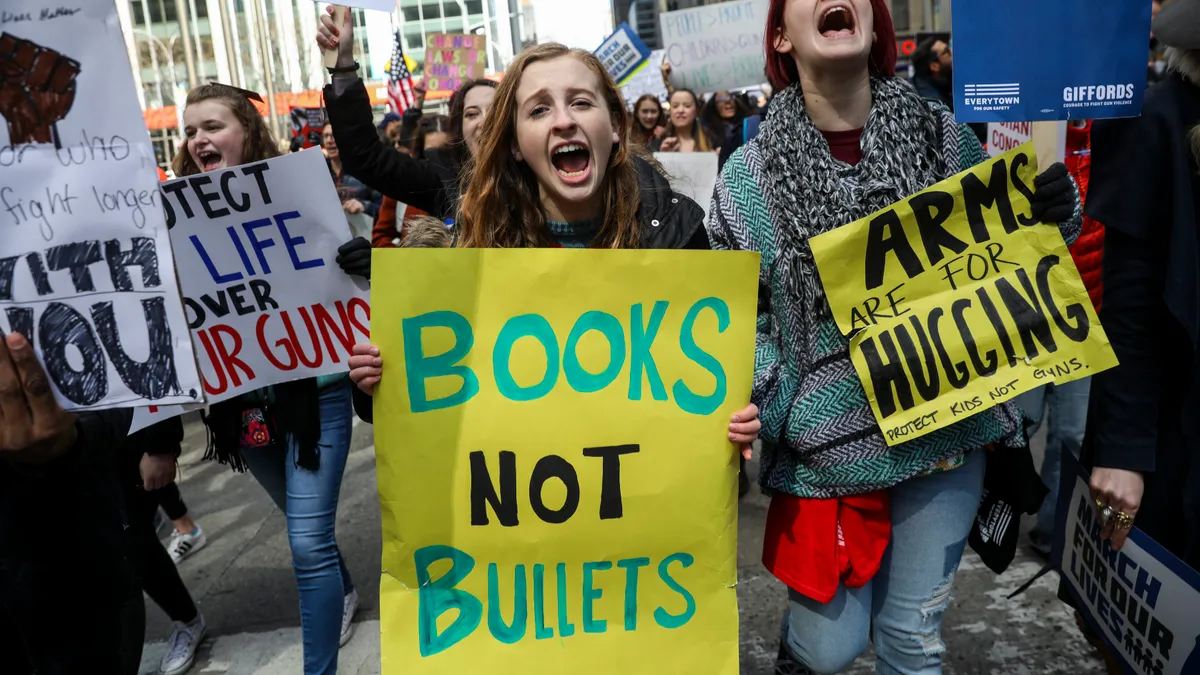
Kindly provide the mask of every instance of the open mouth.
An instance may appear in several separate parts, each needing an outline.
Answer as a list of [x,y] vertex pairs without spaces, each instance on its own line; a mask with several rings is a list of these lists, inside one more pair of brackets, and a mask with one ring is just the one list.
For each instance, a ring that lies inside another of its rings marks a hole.
[[203,171],[209,171],[220,167],[222,163],[222,156],[214,150],[207,149],[199,152],[198,156],[200,167]]
[[841,5],[835,5],[825,10],[820,19],[818,29],[823,37],[833,39],[844,38],[853,36],[855,32],[855,25],[854,18],[848,7]]
[[551,155],[551,162],[558,174],[568,183],[574,183],[581,182],[586,179],[590,171],[591,157],[587,146],[581,143],[572,142],[561,145],[553,149]]

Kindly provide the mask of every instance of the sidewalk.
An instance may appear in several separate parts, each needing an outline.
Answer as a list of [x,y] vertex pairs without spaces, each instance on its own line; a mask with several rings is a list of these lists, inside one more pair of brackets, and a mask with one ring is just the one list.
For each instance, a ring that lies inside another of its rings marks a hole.
[[[192,514],[208,534],[209,545],[182,563],[179,570],[209,622],[209,637],[201,647],[193,675],[300,675],[303,667],[298,604],[283,517],[253,479],[213,463],[202,462],[204,431],[198,423],[188,423],[180,486]],[[1004,598],[1036,573],[1042,562],[1029,554],[1023,540],[1015,561],[1004,575],[997,577],[968,549],[956,579],[953,604],[944,619],[943,634],[948,650],[944,670],[947,675],[1038,674],[1103,675],[1103,668],[1079,635],[1068,609],[1056,599],[1057,576],[1049,573],[1023,595],[1011,601]],[[378,590],[381,535],[371,426],[356,423],[339,507],[338,540],[361,597],[354,636],[341,652],[339,671],[342,675],[374,675],[380,673]],[[786,607],[786,592],[759,562],[768,499],[755,491],[741,502],[739,524],[739,583],[741,675],[770,675],[778,648],[779,621]],[[147,602],[147,641],[141,673],[156,673],[172,625],[152,602]],[[871,654],[861,657],[847,675],[868,675],[875,672]]]

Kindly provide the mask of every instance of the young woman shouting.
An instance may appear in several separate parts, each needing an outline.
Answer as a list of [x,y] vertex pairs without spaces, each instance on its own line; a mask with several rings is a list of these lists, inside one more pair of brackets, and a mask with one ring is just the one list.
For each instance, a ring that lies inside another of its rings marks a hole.
[[[546,43],[523,52],[508,68],[481,134],[479,146],[467,177],[460,213],[457,246],[483,248],[544,248],[709,249],[700,206],[669,188],[666,178],[630,150],[628,116],[615,83],[594,54]],[[382,376],[383,361],[376,346],[358,344],[350,361],[351,379],[369,395]],[[757,408],[752,404],[734,415],[728,436],[746,455],[758,432]],[[370,417],[370,405],[357,407],[360,416]]]
[[[977,138],[943,106],[926,102],[905,82],[895,77],[895,35],[885,0],[771,0],[765,34],[768,75],[776,95],[758,136],[728,159],[717,185],[709,226],[714,248],[760,251],[762,255],[756,372],[752,399],[762,410],[764,452],[759,481],[773,494],[764,541],[764,565],[789,586],[790,608],[783,622],[777,674],[835,673],[847,668],[873,639],[879,673],[940,673],[944,648],[939,627],[981,494],[986,461],[981,449],[998,442],[1023,443],[1020,410],[1007,403],[901,445],[887,447],[850,359],[848,341],[834,323],[810,249],[809,238],[871,214],[984,160]],[[1063,165],[1057,163],[1035,179],[1034,216],[1044,222],[1063,223],[1064,237],[1073,242],[1081,222],[1077,193]]]

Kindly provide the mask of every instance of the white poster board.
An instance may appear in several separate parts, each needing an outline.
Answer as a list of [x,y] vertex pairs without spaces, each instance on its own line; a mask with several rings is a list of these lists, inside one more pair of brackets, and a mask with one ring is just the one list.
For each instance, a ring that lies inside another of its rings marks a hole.
[[1108,543],[1100,540],[1095,505],[1087,483],[1073,457],[1065,452],[1062,491],[1071,493],[1067,500],[1061,495],[1057,506],[1058,532],[1062,533],[1055,549],[1055,561],[1069,592],[1090,626],[1110,645],[1110,651],[1132,672],[1171,675],[1191,675],[1200,671],[1200,575],[1135,527],[1120,551],[1114,551]]
[[625,84],[621,87],[622,95],[625,100],[627,107],[632,107],[643,94],[651,94],[657,97],[659,101],[665,103],[668,99],[668,92],[662,81],[661,66],[665,52],[664,50],[653,50],[645,66],[629,77]]
[[366,341],[369,333],[369,288],[367,280],[346,275],[335,262],[338,247],[351,238],[345,216],[320,150],[311,149],[264,161],[192,176],[162,184],[162,200],[171,232],[188,321],[197,348],[207,400],[212,404],[270,385],[349,370],[347,361],[354,343]]
[[655,159],[662,165],[666,172],[672,189],[690,198],[703,208],[707,219],[713,196],[715,184],[718,174],[718,154],[711,152],[695,152],[689,153],[667,152],[654,154]]
[[736,2],[726,2],[660,14],[661,32],[666,60],[672,64],[671,83],[678,88],[685,88],[701,93],[752,87],[765,82],[765,61],[764,36],[769,0],[741,0]]
[[58,401],[66,410],[97,409],[200,401],[203,392],[177,286],[171,247],[159,200],[156,161],[137,99],[113,0],[78,0],[62,7],[39,0],[5,0],[0,36],[0,216],[0,333],[19,332],[31,340],[49,375]]
[[331,4],[339,5],[349,7],[381,11],[390,13],[396,10],[397,4],[397,0],[340,0],[336,3],[321,2],[318,0],[322,12]]

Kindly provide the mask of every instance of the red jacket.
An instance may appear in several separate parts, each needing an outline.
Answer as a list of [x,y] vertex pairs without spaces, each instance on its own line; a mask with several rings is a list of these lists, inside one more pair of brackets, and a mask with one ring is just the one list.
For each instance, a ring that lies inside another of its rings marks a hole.
[[[1096,310],[1100,310],[1103,291],[1102,269],[1104,242],[1104,225],[1084,214],[1081,234],[1075,243],[1069,249]],[[1082,203],[1086,205],[1090,172],[1090,143],[1091,121],[1087,121],[1083,127],[1076,128],[1068,124],[1067,132],[1065,164],[1078,185]]]

